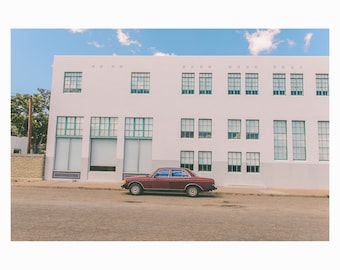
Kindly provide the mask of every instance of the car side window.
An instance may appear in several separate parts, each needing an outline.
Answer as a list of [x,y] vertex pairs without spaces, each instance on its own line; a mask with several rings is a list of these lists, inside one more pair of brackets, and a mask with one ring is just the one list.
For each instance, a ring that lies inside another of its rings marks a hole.
[[169,169],[160,169],[162,170],[158,170],[155,175],[155,177],[169,177]]
[[186,178],[184,177],[189,177],[189,176],[186,171],[182,170],[172,170],[172,177],[181,177]]

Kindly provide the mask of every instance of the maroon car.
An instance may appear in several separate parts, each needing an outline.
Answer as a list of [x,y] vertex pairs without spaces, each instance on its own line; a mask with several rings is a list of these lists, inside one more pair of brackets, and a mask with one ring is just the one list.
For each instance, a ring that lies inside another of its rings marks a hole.
[[144,176],[133,176],[127,177],[123,180],[123,184],[121,187],[129,190],[132,195],[139,195],[146,191],[181,191],[186,192],[188,196],[193,197],[197,196],[201,192],[216,190],[214,179],[210,178],[200,177],[187,168],[158,168],[152,175]]

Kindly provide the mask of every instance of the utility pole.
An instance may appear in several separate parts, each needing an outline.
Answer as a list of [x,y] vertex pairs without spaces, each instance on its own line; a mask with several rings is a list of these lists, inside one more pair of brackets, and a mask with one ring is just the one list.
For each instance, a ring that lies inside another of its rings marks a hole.
[[32,132],[32,95],[30,95],[29,99],[29,103],[28,120],[28,139],[27,154],[30,154],[31,152],[31,148]]

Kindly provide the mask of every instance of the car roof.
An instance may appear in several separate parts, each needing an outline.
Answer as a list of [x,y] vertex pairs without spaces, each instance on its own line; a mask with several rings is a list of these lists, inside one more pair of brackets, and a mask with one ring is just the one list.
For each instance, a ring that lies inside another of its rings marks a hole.
[[179,170],[189,170],[191,169],[180,167],[161,167],[155,170],[164,169]]

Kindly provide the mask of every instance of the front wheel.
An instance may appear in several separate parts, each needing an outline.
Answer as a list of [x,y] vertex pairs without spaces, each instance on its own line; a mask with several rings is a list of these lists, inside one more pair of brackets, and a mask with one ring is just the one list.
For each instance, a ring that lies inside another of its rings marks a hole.
[[198,196],[199,192],[199,189],[195,186],[189,186],[186,191],[187,195],[191,197],[195,197]]
[[143,193],[143,189],[142,189],[141,185],[140,185],[136,183],[134,184],[132,184],[129,189],[130,193],[130,194],[135,195],[139,195]]

